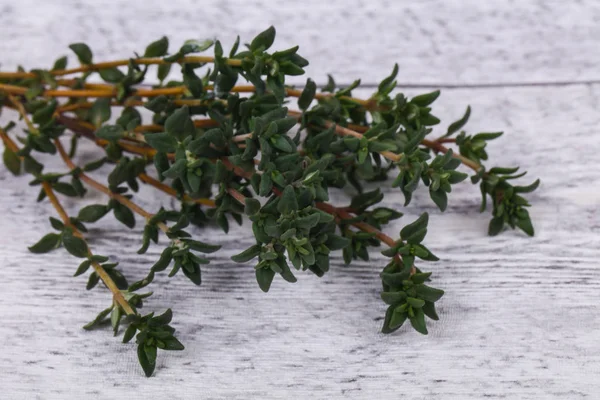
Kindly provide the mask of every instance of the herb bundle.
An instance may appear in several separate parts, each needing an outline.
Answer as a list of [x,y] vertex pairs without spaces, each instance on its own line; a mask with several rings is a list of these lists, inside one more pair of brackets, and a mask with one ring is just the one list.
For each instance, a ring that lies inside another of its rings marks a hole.
[[[273,26],[257,36],[241,51],[239,37],[227,55],[219,41],[187,41],[175,52],[170,52],[166,36],[148,45],[143,55],[125,60],[95,63],[91,49],[81,42],[70,46],[81,65],[67,70],[67,57],[59,58],[50,69],[0,73],[0,107],[25,121],[23,132],[11,137],[14,121],[0,129],[5,167],[16,175],[23,171],[34,176],[29,185],[41,187],[37,201],[48,199],[60,218],[49,218],[53,230],[28,249],[39,254],[63,247],[81,262],[73,275],[87,274],[87,290],[100,286],[110,291],[109,306],[83,328],[93,329],[109,319],[116,337],[123,330],[123,342],[136,341],[138,359],[147,377],[153,374],[158,350],[181,350],[185,348],[175,336],[170,309],[159,315],[139,311],[152,293],[145,290],[157,274],[182,275],[196,285],[201,285],[201,266],[210,261],[203,255],[220,250],[219,244],[195,240],[189,227],[214,223],[227,233],[231,222],[242,224],[244,214],[250,221],[256,243],[231,258],[239,263],[253,262],[259,288],[267,292],[276,276],[295,283],[297,271],[308,270],[320,277],[329,271],[332,252],[341,251],[345,264],[357,259],[367,260],[373,247],[390,259],[380,273],[383,289],[380,297],[388,305],[381,332],[391,333],[408,321],[416,331],[427,335],[426,318],[438,320],[435,304],[445,292],[431,285],[431,273],[421,270],[421,261],[437,261],[437,257],[423,244],[427,231],[428,213],[406,224],[394,238],[382,232],[386,224],[403,216],[399,211],[377,205],[385,197],[379,190],[363,191],[365,182],[387,182],[403,194],[406,206],[419,185],[427,186],[432,201],[444,212],[453,186],[469,177],[458,168],[472,169],[471,183],[480,185],[483,212],[491,202],[490,236],[498,234],[507,226],[534,234],[523,194],[536,190],[539,180],[527,186],[512,185],[519,168],[485,167],[487,143],[503,133],[467,134],[463,129],[470,116],[470,108],[435,140],[427,137],[441,121],[431,113],[439,91],[408,98],[401,93],[394,94],[398,65],[368,100],[351,96],[361,81],[340,89],[330,75],[327,85],[319,90],[310,78],[302,90],[286,86],[286,76],[302,75],[308,63],[298,52],[298,47],[269,53],[276,35]],[[162,252],[144,279],[130,283],[119,266],[106,255],[94,254],[86,239],[87,226],[110,214],[129,229],[144,220],[140,255],[165,235]],[[141,182],[180,200],[177,209],[144,210],[133,199]],[[85,206],[75,215],[67,215],[57,195],[83,198],[89,188],[106,194],[106,203]],[[99,147],[96,159],[79,166],[73,162],[79,140],[91,140]],[[345,207],[329,204],[330,189],[349,187],[356,193]],[[62,158],[65,168],[61,171],[47,171],[36,155],[45,153]],[[112,169],[103,183],[88,173],[108,164]],[[171,69],[181,69],[181,80],[167,80]],[[143,84],[149,73],[156,85]],[[196,55],[213,48],[213,56]]]

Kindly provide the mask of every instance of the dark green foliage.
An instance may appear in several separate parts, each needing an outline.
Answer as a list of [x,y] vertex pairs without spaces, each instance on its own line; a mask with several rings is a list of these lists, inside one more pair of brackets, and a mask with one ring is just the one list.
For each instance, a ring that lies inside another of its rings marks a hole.
[[62,236],[63,244],[66,250],[74,256],[82,258],[87,256],[88,252],[87,245],[84,240],[74,235],[70,229],[66,229]]
[[259,50],[264,51],[271,47],[274,41],[275,37],[275,28],[272,26],[266,30],[258,34],[252,41],[250,45],[250,50],[255,51]]
[[85,207],[80,210],[77,218],[83,222],[96,222],[109,212],[109,207],[102,205],[90,205]]
[[144,57],[161,57],[167,54],[169,42],[167,37],[163,36],[158,40],[149,44],[146,49],[144,53]]
[[19,175],[21,171],[21,162],[15,152],[14,152],[6,146],[3,152],[3,161],[7,169],[14,175]]
[[[93,55],[91,50],[87,44],[83,43],[75,43],[68,46],[75,53],[81,64],[91,64]],[[66,60],[65,63],[66,66]]]
[[[272,26],[258,34],[244,49],[238,37],[231,49],[225,49],[219,40],[189,40],[169,55],[169,41],[165,36],[149,44],[142,55],[116,64],[93,65],[92,51],[83,42],[71,45],[85,72],[69,79],[70,90],[88,90],[90,75],[112,85],[114,96],[60,99],[46,97],[44,90],[64,85],[56,71],[66,68],[66,58],[57,59],[51,71],[37,68],[22,79],[8,79],[8,84],[26,89],[16,95],[29,116],[30,124],[18,138],[20,150],[5,145],[3,159],[7,169],[15,175],[23,171],[33,175],[32,186],[44,185],[37,200],[51,199],[63,220],[49,219],[54,232],[46,235],[28,249],[34,253],[46,253],[61,246],[79,260],[73,276],[86,276],[86,289],[111,289],[112,303],[83,328],[90,329],[110,324],[115,337],[122,331],[124,344],[136,338],[138,360],[147,377],[155,372],[158,350],[183,350],[183,346],[174,336],[171,309],[158,316],[138,312],[152,292],[138,293],[166,270],[169,277],[182,274],[196,286],[202,283],[202,266],[209,263],[210,254],[222,249],[216,242],[228,243],[217,234],[209,243],[195,239],[199,229],[211,223],[228,233],[233,223],[242,224],[245,218],[251,223],[252,240],[244,245],[230,244],[231,260],[240,263],[251,262],[259,289],[267,293],[272,286],[296,282],[306,270],[320,277],[341,264],[359,260],[369,267],[380,258],[372,254],[373,248],[390,259],[380,275],[383,287],[380,298],[387,304],[382,331],[389,334],[408,323],[419,333],[428,334],[425,318],[439,320],[435,305],[445,293],[431,285],[431,274],[420,271],[422,262],[439,260],[425,244],[430,214],[423,212],[416,220],[404,223],[398,235],[391,237],[384,233],[387,225],[403,216],[386,185],[403,194],[405,206],[419,196],[418,189],[424,186],[440,212],[448,208],[453,186],[469,177],[462,169],[465,165],[474,171],[470,181],[480,186],[483,212],[489,199],[493,207],[488,233],[495,236],[508,226],[534,234],[524,195],[538,188],[539,180],[526,187],[513,184],[518,168],[486,168],[488,142],[499,137],[501,133],[466,134],[465,127],[472,110],[468,106],[463,116],[442,130],[437,139],[430,136],[441,122],[432,112],[441,91],[433,91],[410,98],[396,91],[398,65],[380,82],[375,93],[366,100],[353,98],[353,91],[360,87],[360,79],[340,88],[331,75],[321,91],[310,77],[301,91],[287,86],[286,77],[302,75],[309,62],[298,53],[298,46],[272,52],[277,31]],[[109,215],[130,229],[136,229],[136,213],[141,244],[119,243],[124,254],[155,254],[155,262],[139,280],[130,284],[115,262],[93,252],[84,236],[90,225]],[[37,159],[37,152],[53,156],[60,148],[54,140],[71,136],[70,157],[84,164],[61,172],[48,172]],[[73,218],[64,215],[53,196],[84,197],[88,183],[108,196],[106,200],[80,208]],[[146,183],[158,187],[175,198],[154,214],[140,208],[147,200],[138,197]],[[104,147],[101,157],[77,154],[83,138],[95,140]],[[150,67],[156,71],[159,85],[142,85]],[[349,204],[334,206],[328,202],[349,193]],[[106,175],[106,187],[81,174]],[[172,68],[182,68],[179,80],[166,81]],[[234,85],[249,83],[252,90]],[[212,49],[212,57],[200,53]],[[66,116],[62,107],[73,108]],[[269,301],[277,301],[272,290]],[[0,89],[0,100],[7,101]]]
[[164,58],[164,60],[170,62],[174,62],[189,54],[201,52],[206,50],[213,46],[214,41],[210,40],[206,40],[202,42],[195,40],[187,40],[182,46],[178,52],[170,56]]
[[32,246],[27,249],[33,253],[45,253],[50,251],[58,247],[61,243],[61,235],[53,233],[49,233]]
[[123,138],[124,133],[124,129],[119,125],[104,125],[96,132],[96,136],[99,138],[111,141],[115,141],[119,139]]
[[460,154],[468,158],[478,162],[489,159],[485,149],[487,141],[495,139],[499,137],[503,134],[502,132],[492,133],[480,133],[470,137],[463,132],[456,137],[456,142],[459,146]]
[[53,65],[52,70],[62,70],[66,68],[67,66],[68,60],[66,56],[62,56],[55,61]]
[[306,110],[314,99],[316,92],[316,83],[309,78],[306,83],[306,85],[301,95],[298,100],[298,105],[301,110]]
[[529,193],[537,189],[540,183],[539,179],[527,186],[514,186],[508,181],[525,174],[513,175],[519,169],[492,168],[481,180],[480,187],[482,194],[482,200],[481,211],[484,211],[486,207],[486,196],[489,195],[492,203],[492,213],[493,217],[490,222],[488,231],[489,235],[494,236],[501,232],[506,223],[513,229],[517,227],[530,236],[534,236],[534,229],[531,222],[529,214],[526,208],[530,206],[529,202],[519,193]]
[[[184,347],[174,335],[175,329],[169,325],[172,319],[172,311],[168,309],[163,314],[156,316],[152,313],[142,316],[138,314],[131,318],[123,336],[123,343],[129,343],[135,336],[136,340],[138,359],[146,376],[151,376],[154,371],[156,365],[157,349],[169,351],[176,350],[184,350]],[[123,316],[123,311],[118,307],[112,306],[100,312],[94,320],[84,326],[84,329],[89,330],[101,325],[109,318],[116,336],[118,332],[119,324]],[[143,298],[148,297],[150,293],[140,295],[131,293],[127,296],[130,303],[136,304],[140,307]]]
[[100,76],[105,82],[114,83],[118,83],[122,81],[125,77],[125,74],[115,67],[116,68],[103,69],[99,71]]
[[450,124],[445,135],[443,136],[449,136],[457,132],[467,123],[470,116],[471,110],[470,106],[468,106],[465,113],[462,118]]
[[[198,256],[193,252],[212,253],[220,249],[221,245],[213,245],[191,239],[190,234],[183,230],[189,225],[190,219],[183,213],[176,223],[172,226],[167,234],[172,241],[170,246],[164,249],[156,263],[152,266],[151,270],[152,278],[154,273],[163,271],[173,262],[173,267],[169,273],[169,277],[173,276],[181,270],[185,276],[197,285],[201,285],[201,274],[200,265],[209,263],[208,259]],[[150,240],[157,242],[158,236],[158,232],[153,226],[158,223],[162,222],[164,217],[168,217],[167,212],[162,215],[158,213],[145,229],[143,238],[144,246],[137,252],[145,252]]]
[[111,114],[110,99],[108,98],[98,98],[94,103],[89,113],[89,120],[94,126],[99,127],[110,118]]
[[436,156],[429,166],[427,170],[422,174],[421,178],[426,185],[429,186],[429,192],[432,199],[441,211],[445,211],[447,204],[447,193],[451,193],[451,185],[461,182],[466,179],[468,175],[455,170],[460,164],[460,160],[453,158],[453,153],[450,149],[446,154]]
[[149,133],[145,135],[145,139],[148,144],[158,151],[162,153],[169,153],[175,151],[178,143],[174,136],[166,132],[160,133]]
[[429,286],[424,283],[428,280],[431,273],[412,273],[410,264],[394,259],[386,266],[381,274],[383,289],[381,296],[382,300],[388,305],[382,329],[382,333],[391,333],[400,328],[404,323],[408,319],[415,330],[423,334],[428,333],[424,317],[425,315],[434,320],[439,320],[434,305],[443,295],[444,291]]

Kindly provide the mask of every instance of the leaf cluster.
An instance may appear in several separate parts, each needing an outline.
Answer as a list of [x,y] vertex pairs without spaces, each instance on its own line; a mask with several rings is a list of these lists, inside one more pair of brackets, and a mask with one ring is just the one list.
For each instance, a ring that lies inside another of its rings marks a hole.
[[[286,84],[286,77],[304,74],[308,61],[299,54],[299,46],[273,51],[277,31],[271,26],[242,47],[239,36],[227,53],[219,40],[188,40],[174,50],[163,36],[130,59],[98,64],[90,47],[82,42],[69,46],[81,64],[75,79],[58,79],[69,73],[65,56],[56,60],[51,68],[0,76],[0,107],[17,112],[27,125],[15,144],[7,133],[15,126],[13,122],[0,131],[4,145],[3,162],[14,175],[25,172],[33,176],[30,186],[41,186],[37,201],[49,199],[63,219],[49,218],[53,231],[28,248],[33,253],[45,253],[61,247],[80,261],[74,276],[87,275],[87,289],[101,287],[111,291],[112,303],[84,328],[91,329],[110,323],[116,336],[125,324],[123,343],[136,339],[138,360],[147,377],[154,373],[158,350],[184,350],[171,326],[172,312],[141,315],[139,311],[153,292],[138,292],[153,283],[155,276],[169,269],[168,277],[183,276],[196,285],[202,284],[202,266],[210,262],[210,254],[222,249],[217,236],[209,244],[194,237],[200,228],[215,225],[228,234],[232,223],[250,222],[252,235],[249,247],[231,257],[234,262],[252,263],[258,287],[265,292],[282,281],[294,283],[305,270],[321,277],[330,272],[339,253],[345,264],[378,261],[372,249],[390,259],[380,273],[383,289],[380,296],[387,306],[382,333],[396,332],[407,320],[418,333],[428,333],[425,318],[439,320],[435,305],[445,292],[430,285],[432,273],[420,271],[421,263],[439,260],[425,244],[430,214],[426,213],[403,227],[395,238],[384,233],[388,225],[404,215],[386,193],[402,192],[406,207],[424,186],[437,210],[447,211],[453,187],[470,177],[465,168],[472,168],[471,183],[480,185],[483,212],[490,201],[493,215],[488,230],[493,237],[508,226],[534,235],[525,194],[536,190],[539,180],[528,186],[513,184],[518,168],[486,167],[489,141],[499,138],[502,132],[469,134],[464,129],[471,115],[471,107],[436,138],[430,136],[442,121],[433,113],[439,90],[410,97],[396,91],[398,64],[368,100],[352,97],[362,81],[341,88],[331,75],[322,89],[309,77],[301,91]],[[110,215],[131,230],[144,219],[139,255],[158,245],[160,254],[142,279],[131,284],[112,257],[94,254],[85,237],[89,226]],[[151,214],[136,204],[142,183],[174,197],[175,201]],[[106,201],[80,207],[75,217],[68,217],[54,193],[74,198],[83,198],[91,186],[107,195]],[[78,153],[78,141],[91,138],[101,149],[80,168],[71,161]],[[38,154],[61,156],[68,171],[48,172]],[[331,204],[338,194],[350,194],[348,205]],[[59,140],[70,137],[70,150],[65,153]],[[102,184],[87,176],[91,171],[106,178]],[[90,77],[100,79],[103,84],[89,83]]]

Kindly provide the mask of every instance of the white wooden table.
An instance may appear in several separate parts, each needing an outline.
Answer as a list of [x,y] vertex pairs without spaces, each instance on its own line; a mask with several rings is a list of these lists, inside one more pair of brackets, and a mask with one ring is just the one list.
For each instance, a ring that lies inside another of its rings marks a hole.
[[[22,63],[26,68],[47,67],[75,41],[89,42],[98,61],[131,54],[166,33],[175,47],[185,39],[218,36],[229,47],[238,32],[245,41],[272,23],[278,28],[277,48],[301,45],[301,53],[312,62],[307,74],[323,84],[328,72],[345,84],[360,76],[366,84],[376,84],[398,61],[402,84],[445,87],[435,112],[444,122],[458,118],[468,103],[474,108],[469,132],[504,130],[507,135],[490,146],[492,164],[520,165],[543,184],[531,197],[536,234],[532,240],[513,230],[493,239],[486,236],[488,214],[478,214],[479,189],[467,183],[457,186],[446,213],[437,212],[424,190],[419,192],[391,233],[426,209],[432,214],[427,244],[442,260],[424,267],[435,272],[435,284],[448,292],[439,303],[440,322],[430,324],[430,335],[425,338],[407,327],[388,337],[378,333],[385,307],[379,298],[379,273],[385,258],[372,252],[373,260],[344,267],[338,257],[324,279],[302,273],[294,286],[276,279],[268,295],[258,290],[251,265],[237,265],[227,258],[252,243],[248,223],[227,236],[213,229],[193,231],[199,238],[224,244],[224,249],[203,271],[203,286],[195,287],[183,278],[158,277],[148,310],[174,309],[174,323],[187,350],[160,354],[155,378],[146,379],[139,368],[133,345],[123,345],[106,330],[87,332],[80,327],[108,303],[105,290],[84,291],[85,278],[71,278],[77,263],[62,250],[38,257],[25,249],[50,229],[47,218],[54,213],[49,203],[35,204],[37,190],[28,186],[29,177],[14,178],[0,166],[0,386],[2,399],[222,398],[227,399],[269,398],[544,399],[592,399],[600,397],[600,279],[598,260],[600,256],[600,84],[589,82],[600,78],[600,3],[593,1],[333,1],[271,2],[195,1],[28,1],[0,3],[0,62],[3,71]],[[91,245],[101,253],[116,254],[128,277],[142,277],[160,251],[156,245],[144,257],[135,254],[141,234],[140,226],[128,233],[108,217],[90,231]],[[152,211],[172,200],[148,196],[143,188],[138,201]],[[387,189],[386,205],[401,208],[402,195]],[[104,202],[101,195],[90,190],[88,202]],[[76,202],[65,201],[68,212],[77,210]],[[408,95],[429,90],[409,87]],[[59,162],[50,165],[57,171],[63,168]],[[357,93],[368,97],[369,89]]]

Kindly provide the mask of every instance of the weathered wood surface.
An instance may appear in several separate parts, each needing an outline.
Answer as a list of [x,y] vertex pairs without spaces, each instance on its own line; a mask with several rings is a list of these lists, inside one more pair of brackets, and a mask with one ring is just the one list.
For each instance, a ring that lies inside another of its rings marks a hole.
[[[1,399],[112,399],[117,397],[190,399],[203,398],[360,398],[465,399],[469,398],[552,399],[596,398],[600,392],[600,317],[599,313],[600,203],[600,85],[550,85],[520,88],[454,89],[443,91],[436,114],[445,122],[460,116],[467,102],[474,107],[470,132],[504,130],[507,135],[491,146],[491,159],[499,165],[519,164],[543,184],[531,197],[537,235],[532,240],[517,232],[506,232],[495,239],[485,236],[488,214],[478,214],[478,189],[467,183],[458,186],[444,215],[437,212],[424,191],[418,192],[402,221],[390,227],[393,233],[425,209],[432,214],[427,245],[443,259],[426,267],[434,272],[437,285],[448,291],[439,304],[441,321],[433,324],[426,338],[405,327],[389,337],[378,333],[385,305],[380,301],[378,273],[385,259],[373,253],[373,260],[344,267],[338,257],[322,280],[306,272],[294,286],[277,279],[268,295],[258,290],[251,265],[234,264],[227,257],[252,243],[247,224],[226,236],[212,229],[194,231],[200,239],[224,244],[224,249],[203,271],[204,285],[195,288],[184,278],[159,277],[153,287],[156,293],[146,306],[151,310],[175,309],[174,323],[187,350],[160,354],[155,379],[143,378],[132,345],[123,345],[106,330],[86,332],[79,328],[108,303],[105,290],[84,291],[84,278],[71,278],[77,262],[62,250],[41,256],[28,253],[26,247],[49,230],[50,204],[35,204],[36,189],[27,186],[28,177],[15,178],[0,166],[0,203],[2,210],[0,245],[0,369]],[[200,8],[183,1],[152,4],[116,2],[5,3],[0,16],[2,70],[20,63],[30,68],[48,63],[49,57],[64,53],[68,43],[84,38],[103,60],[114,52],[126,56],[163,32],[178,40],[216,35],[231,39],[238,31],[247,40],[264,25],[277,23],[284,44],[300,43],[316,76],[341,69],[340,82],[359,76],[374,84],[396,60],[402,63],[403,82],[488,83],[579,80],[599,78],[599,11],[597,2],[408,2],[402,6],[364,1],[352,2],[257,3],[213,2]],[[158,255],[159,247],[154,245],[145,257],[135,254],[142,233],[139,226],[129,233],[108,217],[90,231],[91,245],[101,253],[116,255],[128,277],[141,278]],[[143,188],[138,201],[150,210],[174,203]],[[402,196],[391,189],[385,204],[401,208]],[[90,190],[88,202],[104,202],[103,196]],[[65,200],[67,211],[76,212],[79,202]],[[51,169],[62,170],[61,162],[53,162]],[[336,36],[321,38],[324,31]],[[165,20],[162,27],[150,25]]]
[[[339,81],[348,83],[358,78],[371,83],[388,75],[394,63],[399,62],[402,82],[413,84],[467,84],[585,80],[599,79],[600,55],[598,51],[600,3],[592,0],[569,1],[545,0],[506,1],[502,0],[421,1],[305,0],[299,2],[243,0],[214,0],[198,2],[193,0],[147,1],[106,0],[102,1],[62,0],[46,1],[42,7],[39,0],[23,0],[18,2],[3,1],[0,5],[1,61],[3,69],[24,65],[38,68],[51,66],[51,56],[69,54],[67,46],[75,41],[91,43],[97,60],[131,56],[134,51],[142,53],[146,44],[165,34],[171,39],[173,48],[178,48],[185,39],[219,37],[228,48],[239,34],[247,42],[257,33],[272,24],[278,28],[277,47],[282,49],[297,45],[311,63],[306,72],[319,82],[326,82],[326,73],[332,73]],[[304,83],[306,78],[298,77],[295,82]]]

